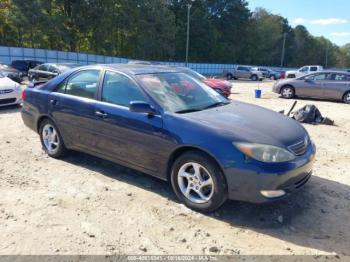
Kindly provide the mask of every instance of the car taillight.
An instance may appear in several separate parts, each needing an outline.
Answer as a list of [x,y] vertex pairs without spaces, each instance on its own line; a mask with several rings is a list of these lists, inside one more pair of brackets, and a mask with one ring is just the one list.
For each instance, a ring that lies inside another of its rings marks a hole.
[[285,78],[285,72],[282,72],[280,78],[283,79]]
[[25,90],[26,89],[22,90],[21,95],[21,100],[24,101],[25,101],[26,93],[25,94]]

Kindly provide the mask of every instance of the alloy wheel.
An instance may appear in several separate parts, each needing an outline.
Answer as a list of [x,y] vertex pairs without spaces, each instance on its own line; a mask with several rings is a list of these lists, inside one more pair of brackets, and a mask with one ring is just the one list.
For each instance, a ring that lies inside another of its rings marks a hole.
[[201,165],[197,163],[193,162],[188,162],[181,166],[178,172],[178,184],[181,191],[184,196],[189,200],[194,203],[201,204],[208,202],[212,198],[214,191],[214,183],[212,178],[208,170]]
[[50,124],[47,124],[43,127],[42,132],[42,137],[44,145],[46,149],[50,154],[54,154],[58,151],[59,147],[60,140],[57,132],[54,126]]
[[291,89],[293,88],[287,87],[286,87],[282,89],[281,95],[286,98],[292,98],[294,94],[293,90]]

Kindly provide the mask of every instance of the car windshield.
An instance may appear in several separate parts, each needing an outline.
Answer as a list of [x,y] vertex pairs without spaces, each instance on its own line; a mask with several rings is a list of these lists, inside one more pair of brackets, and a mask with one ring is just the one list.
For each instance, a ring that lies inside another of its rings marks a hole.
[[193,70],[188,69],[182,72],[185,73],[198,80],[202,80],[206,79],[206,77],[197,72]]
[[185,113],[203,110],[213,107],[224,105],[230,103],[228,99],[225,98],[206,85],[184,73],[158,73],[154,74],[139,75],[137,76],[144,87],[155,100],[167,111],[178,113]]

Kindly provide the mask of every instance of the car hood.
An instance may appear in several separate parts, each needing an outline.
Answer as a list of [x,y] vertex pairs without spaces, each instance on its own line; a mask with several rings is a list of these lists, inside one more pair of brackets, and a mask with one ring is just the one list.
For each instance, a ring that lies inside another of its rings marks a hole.
[[227,80],[217,79],[211,79],[207,78],[209,79],[204,79],[203,82],[208,85],[212,87],[226,87],[230,88],[231,86],[230,82],[226,81]]
[[212,129],[217,133],[222,135],[229,136],[234,142],[247,142],[273,145],[281,147],[286,147],[294,144],[304,139],[307,135],[306,131],[298,122],[279,113],[269,110],[265,108],[241,102],[234,101],[227,105],[207,110],[184,114],[185,117],[202,124]]
[[7,77],[3,77],[1,78],[0,79],[0,90],[12,88],[15,88],[18,84]]

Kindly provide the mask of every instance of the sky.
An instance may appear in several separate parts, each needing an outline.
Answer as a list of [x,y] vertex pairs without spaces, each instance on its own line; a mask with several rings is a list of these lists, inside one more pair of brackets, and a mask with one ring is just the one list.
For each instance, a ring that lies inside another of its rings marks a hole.
[[341,46],[350,42],[350,0],[247,0],[249,7],[252,11],[258,7],[262,7],[275,14],[278,14],[288,19],[290,25],[294,27],[299,24],[304,25],[310,33],[316,36],[323,36],[327,38],[337,45]]

